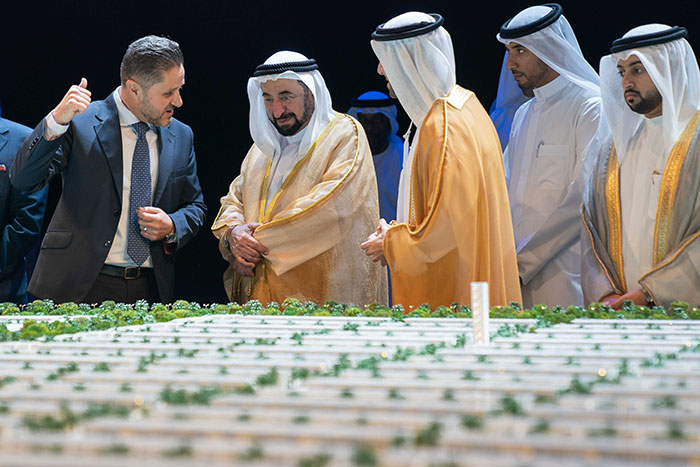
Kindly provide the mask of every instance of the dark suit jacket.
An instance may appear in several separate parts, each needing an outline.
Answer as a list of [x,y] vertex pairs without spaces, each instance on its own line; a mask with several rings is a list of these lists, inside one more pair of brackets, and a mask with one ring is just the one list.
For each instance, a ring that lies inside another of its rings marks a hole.
[[31,193],[19,191],[11,186],[9,176],[17,151],[24,140],[31,132],[31,128],[0,118],[0,226],[2,237],[0,241],[0,300],[24,304],[27,300],[27,284],[25,255],[32,249],[39,240],[46,204],[47,188]]
[[[50,179],[60,173],[63,180],[62,194],[41,246],[41,250],[29,288],[31,294],[59,302],[82,301],[96,279],[112,245],[122,208],[122,192],[123,180],[121,132],[116,104],[111,94],[107,99],[91,103],[85,112],[74,117],[67,132],[57,140],[49,141],[43,138],[45,119],[41,122],[20,148],[11,176],[12,184],[19,189],[36,190],[46,185]],[[153,204],[168,213],[174,222],[177,235],[176,252],[195,236],[205,220],[206,208],[197,175],[192,130],[186,125],[173,118],[170,126],[159,128],[159,166]],[[174,265],[172,256],[165,253],[163,241],[150,243],[150,251],[159,294],[162,301],[168,303],[174,300]]]

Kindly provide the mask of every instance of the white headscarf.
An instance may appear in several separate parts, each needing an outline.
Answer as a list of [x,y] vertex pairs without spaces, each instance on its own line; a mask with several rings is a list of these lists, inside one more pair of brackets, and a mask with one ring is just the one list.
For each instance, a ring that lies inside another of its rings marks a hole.
[[[633,55],[638,57],[662,97],[662,122],[665,153],[670,152],[674,144],[687,124],[700,107],[700,74],[694,53],[686,39],[682,38],[660,44],[630,49],[604,56],[600,63],[602,104],[604,114],[610,127],[617,153],[621,161],[626,153],[630,141],[646,117],[631,110],[625,101],[621,80],[617,68],[618,60],[626,60]],[[668,26],[660,24],[649,24],[634,28],[624,35],[625,39],[672,29]]]
[[[578,86],[589,90],[596,95],[600,95],[600,81],[597,73],[585,59],[572,29],[566,18],[562,15],[551,24],[537,31],[520,37],[509,39],[502,38],[500,32],[495,38],[504,44],[515,42],[525,47],[552,69],[572,83]],[[525,26],[539,20],[553,11],[551,6],[537,5],[526,9],[520,12],[507,23],[507,29]],[[501,70],[501,82],[503,77],[509,75],[503,89],[502,98],[505,102],[516,100],[516,94],[522,94],[511,74]],[[499,82],[499,95],[503,84]],[[506,58],[502,66],[506,68]]]
[[[250,114],[249,125],[251,136],[256,146],[266,155],[272,159],[275,155],[280,153],[283,139],[268,117],[262,94],[261,83],[271,80],[285,79],[300,80],[312,91],[315,101],[315,109],[307,126],[302,130],[304,134],[299,145],[299,154],[305,154],[316,139],[335,116],[330,95],[322,76],[317,70],[306,72],[299,72],[287,70],[281,73],[254,77],[249,78],[247,89],[250,103]],[[281,51],[274,54],[265,61],[265,65],[308,61],[307,57],[297,52]]]
[[[448,95],[456,83],[456,71],[453,47],[450,35],[442,26],[430,32],[417,36],[387,41],[372,40],[371,45],[382,66],[397,97],[405,111],[416,126],[420,127],[432,104],[439,98]],[[426,22],[431,23],[436,21],[432,16],[421,12],[407,12],[392,19],[382,26],[389,28],[398,28]]]
[[489,110],[489,115],[497,131],[502,148],[504,152],[508,142],[514,116],[518,108],[530,98],[522,93],[519,88],[514,90],[514,80],[512,74],[507,68],[507,64],[508,52],[505,52],[499,79],[497,94]]

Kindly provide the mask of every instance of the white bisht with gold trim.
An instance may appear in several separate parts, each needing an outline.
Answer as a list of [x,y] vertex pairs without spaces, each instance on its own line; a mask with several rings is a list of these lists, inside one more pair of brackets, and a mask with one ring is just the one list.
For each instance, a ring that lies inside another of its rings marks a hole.
[[225,260],[232,261],[232,256],[223,241],[227,227],[250,222],[262,223],[253,236],[271,252],[257,265],[253,278],[238,276],[230,266],[224,275],[224,284],[230,299],[242,302],[255,298],[263,303],[274,301],[281,302],[288,297],[322,303],[326,300],[362,305],[374,302],[387,303],[386,269],[363,254],[359,246],[376,227],[379,222],[377,187],[370,148],[359,123],[347,115],[337,114],[320,135],[305,156],[297,163],[269,202],[267,198],[271,161],[256,145],[252,146],[243,162],[240,174],[230,186],[229,193],[221,199],[221,209],[212,228],[214,235],[220,239],[220,250]]

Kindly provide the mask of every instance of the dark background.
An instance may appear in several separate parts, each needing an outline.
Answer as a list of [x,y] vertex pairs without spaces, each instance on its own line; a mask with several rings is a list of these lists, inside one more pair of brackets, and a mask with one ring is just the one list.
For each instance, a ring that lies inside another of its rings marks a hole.
[[[137,2],[57,0],[53,2],[3,2],[0,35],[0,103],[3,117],[34,127],[58,103],[70,85],[86,77],[94,100],[106,98],[119,84],[118,70],[122,55],[130,42],[147,34],[165,35],[179,42],[185,56],[186,84],[182,91],[184,106],[176,111],[177,118],[193,127],[200,180],[209,210],[207,223],[198,236],[177,255],[177,287],[179,297],[204,303],[227,302],[220,279],[226,265],[218,253],[216,242],[209,229],[219,209],[219,198],[225,194],[252,142],[248,130],[248,100],[245,86],[254,68],[277,50],[294,50],[316,59],[330,91],[335,110],[345,112],[352,98],[370,89],[385,91],[384,79],[376,74],[377,61],[369,45],[370,35],[375,26],[399,14],[411,10],[441,13],[454,42],[458,84],[474,91],[487,110],[495,96],[504,47],[494,39],[502,22],[535,3],[518,1],[393,1],[315,2],[271,1],[201,1]],[[655,22],[688,27],[691,45],[699,45],[695,37],[700,36],[700,6],[697,0],[668,2],[561,1],[566,16],[575,32],[585,56],[597,71],[600,57],[607,54],[611,42],[635,26]],[[53,207],[60,192],[60,180],[52,183],[49,209]],[[401,135],[408,120],[401,114]]]

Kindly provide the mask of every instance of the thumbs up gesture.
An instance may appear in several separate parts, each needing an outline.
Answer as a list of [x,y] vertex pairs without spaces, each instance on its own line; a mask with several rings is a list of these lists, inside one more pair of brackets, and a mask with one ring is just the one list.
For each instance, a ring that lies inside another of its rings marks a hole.
[[52,112],[54,120],[59,124],[66,125],[72,120],[75,115],[84,112],[91,102],[91,93],[87,88],[87,79],[82,77],[79,85],[72,85],[59,104]]

